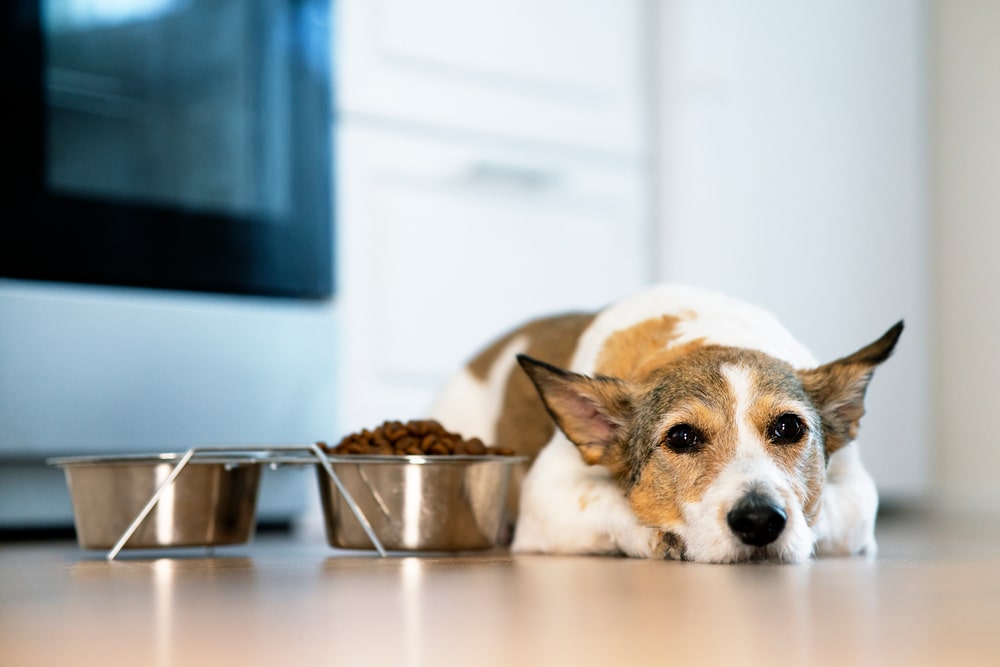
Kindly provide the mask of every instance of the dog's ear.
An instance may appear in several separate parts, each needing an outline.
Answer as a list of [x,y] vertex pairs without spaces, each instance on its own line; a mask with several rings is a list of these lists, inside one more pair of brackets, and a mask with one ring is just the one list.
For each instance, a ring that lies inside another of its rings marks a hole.
[[881,338],[850,355],[814,369],[799,371],[803,386],[820,412],[823,426],[826,452],[828,456],[855,439],[860,420],[864,413],[864,399],[869,382],[876,367],[890,357],[903,330],[903,322],[900,321],[886,332]]
[[602,463],[611,446],[619,440],[633,415],[633,404],[632,395],[626,383],[619,379],[600,376],[591,377],[567,371],[524,355],[517,355],[518,362],[535,385],[548,411],[564,434],[576,445],[587,464]]

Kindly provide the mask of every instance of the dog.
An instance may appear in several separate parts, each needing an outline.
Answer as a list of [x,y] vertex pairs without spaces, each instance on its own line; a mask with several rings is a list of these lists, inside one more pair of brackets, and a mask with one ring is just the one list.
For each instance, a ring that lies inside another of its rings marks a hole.
[[514,553],[607,554],[716,563],[755,561],[798,563],[817,555],[876,554],[874,529],[878,498],[874,482],[862,463],[855,440],[872,371],[892,354],[903,328],[902,320],[874,342],[845,357],[822,365],[769,312],[718,293],[679,285],[655,285],[594,313],[574,313],[530,321],[487,347],[445,385],[431,415],[456,430],[516,451],[532,460],[526,474],[514,480],[516,522],[511,547]]

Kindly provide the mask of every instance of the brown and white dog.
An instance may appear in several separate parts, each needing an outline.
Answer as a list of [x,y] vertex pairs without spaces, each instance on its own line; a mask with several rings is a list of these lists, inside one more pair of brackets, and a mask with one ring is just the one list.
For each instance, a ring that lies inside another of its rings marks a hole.
[[680,286],[659,285],[591,314],[572,314],[529,322],[491,345],[448,383],[432,414],[452,429],[504,446],[534,459],[520,487],[520,505],[512,547],[515,552],[610,554],[724,563],[757,560],[801,562],[813,555],[875,553],[876,486],[862,464],[854,440],[864,408],[864,396],[874,368],[889,357],[903,329],[901,321],[877,341],[842,359],[822,365],[768,312],[722,295]]

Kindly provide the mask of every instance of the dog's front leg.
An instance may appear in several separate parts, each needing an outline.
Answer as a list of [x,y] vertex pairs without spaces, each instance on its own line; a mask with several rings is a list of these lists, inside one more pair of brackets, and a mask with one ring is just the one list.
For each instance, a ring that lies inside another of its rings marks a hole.
[[666,560],[685,560],[685,545],[682,539],[675,533],[667,531],[657,531],[659,538],[658,543],[654,552],[654,557]]
[[861,554],[874,557],[877,551],[874,529],[878,503],[878,496],[875,484],[861,462],[856,443],[851,443],[834,453],[830,461],[818,520],[813,527],[817,556],[839,556]]
[[574,445],[558,433],[536,459],[523,484],[518,521],[512,546],[513,552],[528,553],[593,554],[624,554],[629,556],[646,558],[663,557],[662,531],[639,524],[622,492],[605,468],[584,464]]

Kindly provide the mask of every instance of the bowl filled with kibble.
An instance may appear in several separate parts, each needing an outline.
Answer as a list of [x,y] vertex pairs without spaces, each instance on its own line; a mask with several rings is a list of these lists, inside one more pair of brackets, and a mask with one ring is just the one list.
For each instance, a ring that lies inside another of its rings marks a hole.
[[[527,460],[508,449],[489,446],[477,438],[465,438],[433,420],[387,421],[376,427],[349,434],[334,446],[319,443],[327,455],[330,465],[385,549],[392,551],[459,551],[488,549],[496,546],[501,538],[506,519],[507,495],[513,469]],[[316,466],[328,542],[333,547],[344,549],[373,549],[373,542],[323,466]]]

